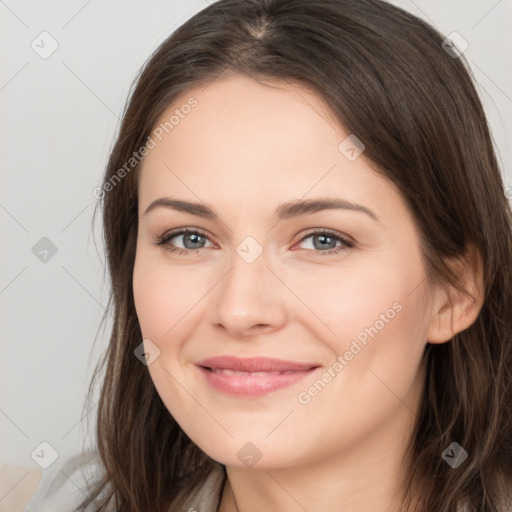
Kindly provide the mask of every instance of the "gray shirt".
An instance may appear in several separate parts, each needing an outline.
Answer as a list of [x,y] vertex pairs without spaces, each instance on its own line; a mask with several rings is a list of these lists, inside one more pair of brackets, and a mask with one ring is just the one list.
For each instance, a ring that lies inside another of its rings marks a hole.
[[[31,500],[23,510],[23,512],[72,512],[77,508],[86,496],[87,483],[97,480],[100,470],[100,462],[96,454],[92,452],[85,453],[73,456],[58,464],[57,462],[44,471],[36,491]],[[183,512],[215,512],[222,491],[221,484],[223,473],[220,463],[195,494],[187,502]],[[83,512],[96,512],[94,505],[90,504]]]

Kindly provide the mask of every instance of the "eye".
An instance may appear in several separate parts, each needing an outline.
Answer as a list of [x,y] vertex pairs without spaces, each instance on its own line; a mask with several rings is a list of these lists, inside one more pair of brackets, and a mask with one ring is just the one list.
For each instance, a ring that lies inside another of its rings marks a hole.
[[[161,246],[166,250],[173,252],[176,251],[180,251],[179,255],[198,251],[204,247],[202,244],[209,239],[206,235],[199,231],[185,228],[171,233],[165,233],[156,240],[156,245]],[[175,246],[171,241],[172,239],[182,237],[183,248]]]
[[[194,229],[183,228],[177,231],[165,233],[157,238],[156,245],[162,247],[170,252],[179,251],[179,255],[189,255],[205,248],[204,242],[211,241],[207,235],[198,230]],[[354,242],[348,238],[334,231],[324,229],[308,233],[298,242],[299,244],[310,238],[313,240],[312,249],[308,249],[323,255],[336,254],[346,249],[354,247]],[[185,247],[177,247],[171,240],[182,237],[182,242]],[[337,243],[341,245],[336,247]]]
[[[311,232],[302,238],[298,243],[301,243],[308,239],[312,239],[312,244],[310,244],[315,252],[321,253],[322,255],[337,254],[346,249],[354,247],[354,242],[348,238],[334,231],[323,229],[325,230]],[[340,246],[336,247],[336,243],[340,243]]]

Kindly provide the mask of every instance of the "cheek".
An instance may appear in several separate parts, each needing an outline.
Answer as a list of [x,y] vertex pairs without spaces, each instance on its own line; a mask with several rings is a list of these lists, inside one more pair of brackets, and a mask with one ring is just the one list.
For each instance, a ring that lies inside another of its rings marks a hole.
[[341,266],[338,272],[334,267],[321,267],[313,272],[296,273],[288,276],[288,281],[294,283],[293,291],[307,308],[296,308],[303,322],[308,322],[308,327],[314,330],[319,338],[326,341],[333,349],[346,350],[348,342],[362,332],[360,338],[364,340],[365,329],[377,324],[377,329],[381,330],[398,317],[398,310],[402,309],[402,301],[418,278],[415,270],[410,267],[406,271],[396,268],[385,260],[379,262],[376,258],[372,265],[361,263],[357,265]]
[[202,292],[190,284],[190,276],[186,278],[183,271],[164,265],[146,251],[142,251],[137,254],[133,275],[133,291],[135,307],[143,339],[149,339],[160,351],[158,357],[147,368],[157,391],[170,413],[180,422],[184,422],[198,412],[193,409],[193,403],[182,392],[179,382],[186,382],[179,361],[180,351],[182,347],[180,339],[185,338],[192,325],[190,321],[192,307],[198,300]]
[[[327,290],[331,297],[340,297],[346,300],[334,307],[327,301],[317,303],[318,307],[325,306],[323,311],[336,335],[331,335],[323,328],[321,339],[332,351],[332,361],[328,368],[314,380],[304,382],[296,398],[298,405],[296,420],[297,424],[303,422],[310,427],[304,434],[306,446],[310,438],[326,438],[326,445],[337,446],[353,442],[382,423],[387,418],[401,410],[406,416],[415,408],[415,401],[422,378],[419,369],[425,342],[422,320],[420,287],[412,293],[406,278],[399,287],[391,275],[372,288],[373,293],[355,293],[358,289],[348,287],[335,293],[332,289]],[[311,421],[310,418],[325,418],[326,421]]]
[[425,289],[421,285],[424,275],[420,260],[411,258],[408,265],[398,259],[394,262],[383,261],[382,265],[365,266],[363,273],[354,268],[337,282],[317,281],[316,285],[321,286],[325,293],[310,295],[312,307],[330,329],[317,330],[318,335],[332,351],[332,364],[340,363],[332,370],[337,375],[329,385],[330,391],[317,401],[318,407],[325,407],[334,397],[348,408],[352,407],[352,402],[356,397],[359,403],[371,403],[374,411],[383,411],[387,407],[392,407],[396,396],[405,396],[415,381],[426,340],[427,328],[422,299]]
[[137,258],[134,268],[133,281],[133,290],[135,307],[143,337],[152,339],[156,343],[165,331],[165,327],[170,319],[169,314],[175,306],[169,299],[173,296],[165,293],[165,282],[162,282],[154,271],[145,261]]
[[133,290],[135,306],[143,337],[152,339],[157,345],[162,343],[165,338],[172,336],[172,331],[180,320],[193,306],[199,299],[204,292],[200,289],[198,280],[182,270],[165,265],[148,255],[141,254],[135,261],[133,277]]
[[299,316],[300,322],[331,350],[331,365],[342,358],[343,370],[338,372],[332,389],[344,396],[379,396],[378,388],[384,388],[377,375],[405,392],[415,378],[426,341],[427,326],[423,314],[422,296],[426,292],[423,285],[424,271],[419,254],[413,248],[409,251],[383,253],[381,258],[374,258],[371,265],[361,260],[356,264],[345,267],[337,274],[330,269],[320,269],[312,275],[303,274],[295,276],[296,294],[307,306]]

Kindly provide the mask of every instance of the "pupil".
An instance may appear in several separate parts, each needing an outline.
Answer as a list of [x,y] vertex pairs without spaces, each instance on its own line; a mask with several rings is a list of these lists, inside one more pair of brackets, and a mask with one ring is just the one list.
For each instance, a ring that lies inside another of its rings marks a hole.
[[192,233],[193,234],[189,234],[185,237],[185,241],[189,236],[192,240],[192,244],[197,243],[199,243],[199,241],[201,237],[201,235],[194,234]]
[[326,245],[324,242],[329,240],[333,241],[332,237],[323,235],[317,235],[319,236],[315,237],[323,242],[319,244],[319,246],[316,245],[318,244],[314,244],[316,249],[324,247],[325,249]]

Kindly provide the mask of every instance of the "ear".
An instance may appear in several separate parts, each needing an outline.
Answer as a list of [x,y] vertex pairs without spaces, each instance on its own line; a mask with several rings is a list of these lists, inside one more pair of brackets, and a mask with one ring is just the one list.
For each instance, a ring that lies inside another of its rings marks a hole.
[[470,243],[462,259],[455,259],[448,263],[455,271],[469,295],[462,293],[449,283],[443,293],[437,289],[431,312],[431,319],[428,331],[427,342],[432,343],[443,343],[452,339],[455,335],[471,326],[477,318],[481,310],[484,299],[483,264],[482,257],[479,250]]

